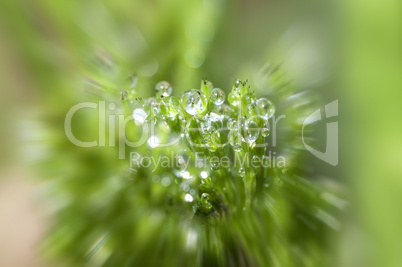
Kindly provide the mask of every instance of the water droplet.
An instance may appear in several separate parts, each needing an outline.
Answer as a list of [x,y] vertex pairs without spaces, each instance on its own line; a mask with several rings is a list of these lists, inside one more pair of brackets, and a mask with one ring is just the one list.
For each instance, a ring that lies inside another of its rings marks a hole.
[[232,118],[230,118],[227,123],[227,126],[229,130],[234,130],[238,128],[238,124],[236,120]]
[[274,115],[275,111],[275,107],[273,103],[267,99],[265,98],[259,98],[261,99],[257,100],[257,113],[261,118],[265,119],[269,119]]
[[214,103],[216,105],[220,105],[224,103],[225,99],[225,94],[221,89],[217,88],[216,88],[212,90],[210,98],[212,103]]
[[201,201],[209,201],[210,196],[209,195],[208,193],[203,193],[201,196]]
[[213,112],[212,112],[205,116],[204,115],[202,126],[206,129],[202,129],[211,133],[221,128],[223,123],[222,122],[224,118],[222,115],[219,115]]
[[248,105],[256,102],[257,100],[254,93],[249,93],[245,94],[242,98],[242,103],[245,103],[243,104]]
[[150,97],[146,100],[146,104],[147,102],[151,107],[154,106],[159,106],[158,100],[154,97]]
[[157,99],[160,99],[162,97],[166,97],[171,95],[172,91],[172,87],[169,82],[164,81],[160,81],[162,82],[158,82],[155,87]]
[[231,130],[229,133],[229,142],[232,147],[233,147],[236,152],[238,152],[242,150],[242,138],[240,134],[235,130]]
[[185,164],[184,163],[184,157],[182,155],[178,155],[177,160],[179,165]]
[[161,103],[160,107],[162,114],[169,118],[174,117],[179,113],[180,107],[179,99],[173,96],[169,96],[161,99]]
[[245,140],[249,143],[252,143],[258,138],[260,129],[259,129],[258,125],[255,121],[251,120],[247,120],[245,124],[244,131],[244,136]]
[[191,115],[196,115],[200,114],[206,109],[207,105],[207,100],[205,95],[200,91],[195,89],[193,89],[186,91],[182,96],[181,100],[181,104],[185,111]]
[[247,107],[247,115],[251,117],[251,116],[256,115],[256,103],[251,103],[253,104],[249,104]]
[[211,166],[211,170],[216,171],[220,169],[220,165],[218,161],[212,161],[210,162]]
[[208,173],[206,171],[202,171],[200,175],[201,175],[201,178],[206,179],[208,177]]
[[209,151],[214,152],[218,149],[217,145],[215,143],[212,139],[213,138],[207,137],[209,138],[204,138],[204,142]]
[[217,114],[225,116],[230,116],[232,112],[231,108],[227,105],[226,104],[222,104],[220,105],[215,105],[213,106],[211,111]]
[[192,202],[193,200],[193,196],[192,198],[191,194],[186,194],[185,197],[185,201],[188,202]]
[[153,125],[157,125],[156,124],[158,120],[158,119],[157,115],[154,115],[154,113],[152,114],[148,117],[147,122],[149,122],[153,124]]
[[247,109],[250,104],[256,103],[256,99],[257,100],[254,94],[255,93],[248,93],[244,95],[243,96],[241,100],[243,110],[244,108],[247,112],[249,110]]
[[148,140],[147,142],[150,147],[153,148],[157,147],[159,145],[159,141],[158,137],[154,136],[151,136]]
[[183,171],[181,175],[182,177],[182,178],[186,179],[190,179],[191,177],[189,172],[187,171]]
[[251,142],[253,143],[249,143],[250,148],[252,149],[256,146],[256,142]]
[[238,127],[240,130],[245,128],[246,126],[247,121],[247,117],[246,116],[242,116],[238,121]]
[[[208,118],[205,119],[205,120],[200,123],[202,132],[208,134],[211,132],[216,130],[216,128],[212,125],[211,124],[208,120]],[[210,137],[209,134],[208,136]]]
[[134,102],[132,105],[133,112],[132,114],[136,125],[140,125],[144,123],[147,119],[150,114],[150,110],[149,106],[140,102]]
[[231,91],[233,92],[229,93],[228,98],[228,102],[233,106],[238,106],[240,102],[239,92],[238,94],[238,92]]
[[263,127],[261,130],[261,136],[265,137],[269,136],[270,132],[271,131],[267,128]]
[[146,102],[149,105],[150,109],[150,116],[149,116],[147,121],[152,122],[150,123],[156,124],[158,117],[159,112],[160,114],[160,105],[156,99],[157,98],[151,97],[147,99]]

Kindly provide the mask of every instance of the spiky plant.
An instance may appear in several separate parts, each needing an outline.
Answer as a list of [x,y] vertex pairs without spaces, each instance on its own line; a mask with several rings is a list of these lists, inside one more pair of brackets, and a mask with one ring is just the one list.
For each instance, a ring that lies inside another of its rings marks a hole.
[[[330,266],[329,239],[332,229],[340,228],[336,216],[338,208],[331,197],[323,197],[323,193],[331,195],[320,181],[308,176],[301,159],[300,121],[313,106],[310,97],[294,90],[281,69],[273,68],[269,70],[269,84],[273,89],[272,102],[265,98],[258,98],[246,81],[236,80],[229,90],[216,89],[207,79],[202,79],[200,88],[189,90],[176,97],[172,95],[172,86],[167,82],[160,82],[155,87],[155,97],[143,99],[140,93],[149,88],[140,88],[137,75],[130,75],[115,86],[107,76],[86,75],[85,88],[97,96],[90,98],[104,114],[90,110],[77,112],[71,120],[71,127],[76,139],[88,141],[101,137],[95,147],[80,147],[62,140],[47,140],[48,152],[44,167],[50,178],[45,195],[55,208],[54,221],[44,246],[45,252],[67,265],[114,266]],[[277,121],[280,113],[287,115],[281,124]],[[224,103],[226,99],[224,91],[228,92],[228,102]],[[100,73],[106,70],[101,65]]]

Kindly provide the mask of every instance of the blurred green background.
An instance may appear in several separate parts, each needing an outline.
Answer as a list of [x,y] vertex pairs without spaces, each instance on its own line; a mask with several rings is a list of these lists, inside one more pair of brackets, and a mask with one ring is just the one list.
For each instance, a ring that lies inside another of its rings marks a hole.
[[[339,98],[340,164],[335,168],[313,159],[306,159],[317,174],[330,177],[346,187],[350,207],[343,221],[344,226],[334,244],[339,266],[401,266],[402,214],[402,107],[402,64],[401,1],[325,1],[311,0],[297,1],[229,0],[87,1],[41,1],[1,1],[0,6],[0,96],[1,114],[0,149],[1,153],[0,210],[0,266],[24,266],[32,260],[38,266],[43,264],[34,249],[48,221],[30,196],[36,187],[34,182],[23,178],[34,176],[26,166],[28,161],[41,156],[24,149],[23,140],[31,135],[30,129],[20,127],[20,121],[29,121],[42,116],[56,124],[70,107],[84,98],[88,92],[98,94],[92,87],[83,89],[81,76],[95,77],[109,89],[117,89],[122,78],[134,72],[139,76],[138,87],[143,98],[151,96],[155,82],[167,79],[173,86],[175,95],[199,86],[201,77],[208,77],[216,86],[227,91],[236,78],[247,78],[258,92],[270,91],[266,86],[266,70],[269,65],[281,64],[298,88],[312,90],[326,103]],[[91,72],[97,58],[103,58],[104,69]],[[64,138],[62,134],[52,137],[40,132],[36,139]],[[22,237],[20,229],[25,229],[26,233]]]

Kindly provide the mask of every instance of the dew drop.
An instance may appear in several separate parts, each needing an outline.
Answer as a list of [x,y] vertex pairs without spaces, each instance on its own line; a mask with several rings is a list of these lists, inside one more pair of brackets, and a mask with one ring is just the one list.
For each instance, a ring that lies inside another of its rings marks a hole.
[[220,166],[218,162],[211,162],[211,170],[216,171],[220,169]]
[[182,178],[186,179],[190,179],[191,177],[189,172],[187,171],[183,171],[181,175],[182,177]]
[[269,136],[270,132],[271,131],[267,128],[263,127],[261,130],[261,135],[262,137],[266,137]]
[[248,105],[256,102],[257,100],[254,94],[252,93],[249,93],[245,94],[242,98],[242,104],[243,102],[246,106]]
[[202,126],[204,131],[211,133],[215,131],[216,131],[222,127],[222,122],[224,118],[222,115],[219,115],[213,112],[212,112],[205,116],[204,115]]
[[158,115],[160,112],[160,105],[156,99],[157,98],[151,97],[146,100],[146,102],[150,107],[150,115],[148,119],[148,121],[153,123],[154,125],[157,121]]
[[179,99],[173,96],[169,96],[161,99],[161,103],[160,107],[162,114],[169,118],[174,117],[179,113],[180,107]]
[[252,105],[252,104],[256,103],[256,99],[257,100],[254,93],[248,93],[242,96],[244,97],[241,98],[241,102],[242,108],[248,112],[252,111],[253,110],[249,109],[249,104],[251,108],[255,105]]
[[238,128],[240,129],[244,129],[246,126],[247,122],[247,118],[246,116],[242,116],[238,121]]
[[246,111],[247,109],[247,115],[250,116],[256,115],[256,103],[252,103],[248,105],[247,106]]
[[132,107],[133,111],[132,115],[135,123],[136,125],[140,125],[144,123],[147,119],[150,114],[150,109],[148,105],[137,102],[138,103],[134,103]]
[[155,125],[156,125],[156,124],[158,120],[157,114],[155,113],[153,113],[148,117],[147,122],[153,123],[151,124]]
[[228,98],[228,102],[233,106],[238,106],[240,102],[239,92],[238,94],[238,92],[231,91],[233,92],[229,93]]
[[220,105],[224,103],[225,99],[225,94],[221,89],[217,88],[216,88],[212,90],[210,98],[212,103],[216,105]]
[[147,142],[150,147],[153,148],[157,147],[159,145],[159,141],[158,137],[154,136],[151,136],[148,140]]
[[159,106],[158,100],[154,97],[150,97],[146,100],[146,104],[147,102],[151,107],[154,106]]
[[206,142],[206,145],[209,151],[214,152],[218,149],[217,145],[213,143],[212,139],[210,142]]
[[213,106],[211,111],[217,114],[225,116],[230,116],[232,112],[231,108],[227,105],[226,104],[222,104],[220,105],[215,105]]
[[162,82],[158,82],[155,87],[157,99],[161,99],[159,98],[170,96],[172,92],[172,86],[166,81],[160,81]]
[[265,98],[261,98],[256,102],[257,104],[257,113],[261,118],[265,119],[269,119],[274,115],[275,111],[275,107],[273,103],[267,99]]
[[202,113],[205,110],[207,106],[207,99],[205,95],[200,91],[195,89],[192,89],[187,91],[182,95],[181,100],[181,104],[185,111],[191,115],[198,115]]
[[210,196],[209,195],[208,193],[203,193],[201,196],[201,201],[209,201]]
[[236,120],[232,118],[230,118],[227,123],[227,126],[229,130],[234,130],[238,128],[238,125]]
[[186,194],[185,197],[185,201],[188,202],[192,202],[193,200],[193,196],[192,198],[191,194]]
[[245,126],[244,129],[244,138],[248,143],[252,143],[258,138],[260,129],[259,129],[258,125],[255,121],[251,120],[246,120]]
[[208,173],[205,171],[203,171],[200,173],[201,177],[201,178],[206,179],[208,177]]

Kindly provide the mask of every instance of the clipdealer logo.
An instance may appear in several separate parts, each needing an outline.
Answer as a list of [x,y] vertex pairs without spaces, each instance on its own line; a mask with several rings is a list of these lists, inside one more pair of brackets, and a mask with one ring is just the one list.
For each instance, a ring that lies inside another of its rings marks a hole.
[[[321,109],[318,109],[313,112],[304,120],[302,128],[302,140],[304,145],[308,151],[318,158],[327,163],[333,166],[338,166],[338,122],[330,122],[326,123],[326,145],[325,152],[319,151],[306,144],[304,137],[304,130],[305,126],[309,125],[322,120]],[[325,119],[338,116],[338,100],[336,100],[326,105],[324,110],[325,114]]]

